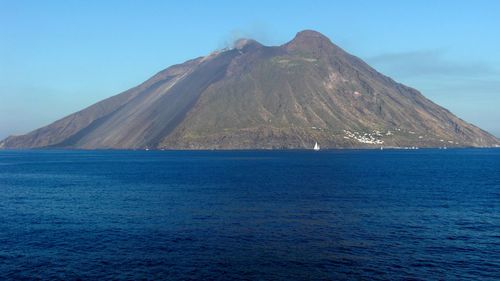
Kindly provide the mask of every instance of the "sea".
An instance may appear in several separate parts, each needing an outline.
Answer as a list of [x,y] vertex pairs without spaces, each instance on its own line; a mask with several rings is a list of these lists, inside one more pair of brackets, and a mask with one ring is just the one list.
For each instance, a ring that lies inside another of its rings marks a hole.
[[266,151],[111,151],[45,150],[0,152],[0,280],[500,280],[500,149],[449,149],[387,150]]

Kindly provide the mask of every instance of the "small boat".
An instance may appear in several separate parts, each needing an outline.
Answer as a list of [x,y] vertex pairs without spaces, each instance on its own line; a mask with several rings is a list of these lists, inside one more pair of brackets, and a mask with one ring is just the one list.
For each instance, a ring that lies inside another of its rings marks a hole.
[[320,148],[317,142],[316,142],[313,149],[315,151],[319,151],[320,149]]

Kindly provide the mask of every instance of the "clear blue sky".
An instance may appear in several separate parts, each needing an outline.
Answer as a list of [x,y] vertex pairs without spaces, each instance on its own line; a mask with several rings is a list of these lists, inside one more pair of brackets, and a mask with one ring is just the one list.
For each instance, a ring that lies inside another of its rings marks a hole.
[[293,38],[296,32],[305,29],[314,29],[328,36],[333,42],[366,61],[380,71],[403,83],[418,89],[426,96],[464,119],[500,136],[500,1],[262,1],[108,1],[44,1],[0,0],[0,137],[27,132],[138,84],[157,72],[169,66],[210,52],[225,46],[238,37],[252,37],[267,45],[281,44]]

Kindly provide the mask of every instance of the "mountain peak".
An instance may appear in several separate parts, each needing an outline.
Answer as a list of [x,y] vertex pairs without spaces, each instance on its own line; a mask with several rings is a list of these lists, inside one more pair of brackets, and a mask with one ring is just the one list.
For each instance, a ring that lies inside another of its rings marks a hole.
[[234,42],[234,48],[238,50],[244,51],[258,48],[262,47],[262,44],[261,44],[255,40],[246,38],[240,38]]
[[325,40],[330,41],[326,36],[319,32],[314,30],[302,30],[297,33],[294,39],[295,40],[299,39],[306,38],[310,40]]
[[283,46],[288,50],[291,51],[299,50],[302,51],[318,53],[318,52],[331,50],[336,47],[327,37],[319,32],[312,30],[304,30],[297,33],[295,37],[290,41]]

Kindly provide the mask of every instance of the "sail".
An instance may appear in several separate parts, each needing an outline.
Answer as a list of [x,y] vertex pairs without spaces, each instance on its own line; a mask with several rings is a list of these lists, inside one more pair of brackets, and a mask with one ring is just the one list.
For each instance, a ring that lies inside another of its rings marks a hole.
[[316,151],[320,150],[320,148],[317,142],[316,142],[313,149]]

